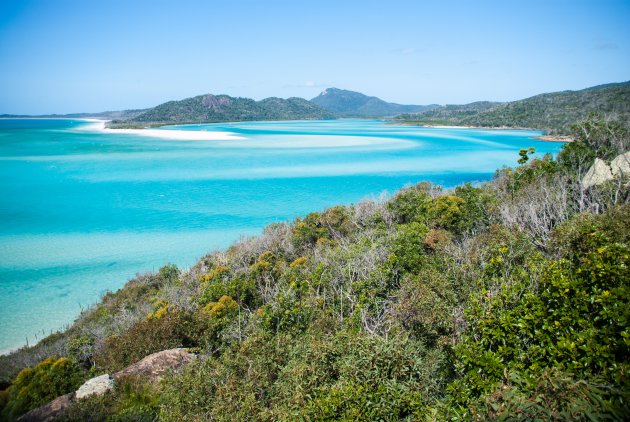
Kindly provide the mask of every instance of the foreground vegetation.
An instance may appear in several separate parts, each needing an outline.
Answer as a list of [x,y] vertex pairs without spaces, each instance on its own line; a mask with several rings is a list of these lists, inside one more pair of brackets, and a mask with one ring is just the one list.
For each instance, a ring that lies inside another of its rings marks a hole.
[[507,127],[537,129],[556,134],[567,134],[571,132],[572,125],[592,112],[605,113],[608,117],[621,122],[630,122],[630,82],[596,86],[578,91],[567,91],[543,94],[521,100],[505,103],[479,102],[463,105],[449,105],[418,113],[400,115],[397,120],[412,124],[447,125],[467,125],[481,127]]
[[596,156],[608,162],[630,148],[630,136],[624,127],[592,117],[575,127],[575,142],[566,145],[557,158],[528,159],[530,151],[522,150],[517,167],[500,169],[492,182],[479,186],[464,185],[447,192],[427,182],[402,190],[387,201],[366,200],[350,207],[339,206],[284,224],[270,225],[262,234],[205,257],[187,273],[168,265],[155,274],[140,276],[84,314],[70,329],[0,360],[3,378],[12,380],[0,397],[3,419],[10,420],[60,394],[72,391],[87,377],[118,370],[151,353],[174,347],[187,347],[201,356],[182,373],[151,385],[139,379],[121,382],[113,393],[77,401],[62,415],[63,420],[496,420],[622,420],[630,413],[629,400],[630,288],[630,194],[627,175],[585,191],[580,182]]

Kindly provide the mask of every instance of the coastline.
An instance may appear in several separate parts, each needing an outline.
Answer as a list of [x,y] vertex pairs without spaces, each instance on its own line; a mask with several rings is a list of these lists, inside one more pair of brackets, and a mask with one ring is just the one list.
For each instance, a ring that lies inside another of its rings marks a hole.
[[[126,134],[170,140],[195,141],[213,141],[244,140],[245,138],[228,132],[206,131],[204,130],[198,131],[175,129],[171,130],[167,129],[143,128],[145,129],[115,129],[104,127],[109,120],[94,118],[41,117],[18,117],[9,119],[33,119],[56,120],[76,120],[94,123],[85,126],[79,129],[114,134]],[[538,129],[504,126],[496,127],[461,125],[436,125],[390,120],[388,124],[403,126],[414,126],[426,128],[447,129],[472,129],[495,130],[531,130],[542,131]],[[532,138],[540,141],[566,143],[574,141],[572,137],[567,135],[543,135]]]
[[112,134],[126,134],[170,140],[195,141],[215,141],[242,140],[246,138],[228,132],[208,131],[203,130],[197,131],[176,129],[172,130],[166,129],[116,129],[106,128],[105,124],[110,120],[92,119],[76,119],[94,123],[89,125],[84,126],[81,130],[86,130]]
[[547,142],[560,142],[565,143],[574,141],[573,137],[566,135],[544,135],[534,138],[540,140]]
[[[450,129],[472,129],[495,130],[519,130],[542,131],[541,129],[537,129],[518,127],[501,126],[497,127],[462,125],[436,125],[407,122],[395,122],[393,121],[389,124],[404,126],[415,126],[427,128]],[[571,142],[575,139],[568,135],[542,135],[533,138],[545,142],[555,142],[566,143]]]
[[389,124],[404,126],[415,126],[427,128],[455,129],[474,129],[497,130],[520,130],[543,131],[540,129],[529,128],[521,127],[499,126],[492,127],[486,126],[459,125],[447,125],[427,124],[411,122],[399,121],[390,121]]

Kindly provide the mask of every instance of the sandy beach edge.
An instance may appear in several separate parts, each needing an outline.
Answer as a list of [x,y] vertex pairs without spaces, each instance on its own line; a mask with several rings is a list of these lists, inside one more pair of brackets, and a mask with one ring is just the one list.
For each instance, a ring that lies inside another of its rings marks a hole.
[[[428,128],[449,129],[471,129],[494,130],[517,130],[538,131],[542,131],[539,129],[526,128],[518,127],[501,126],[499,127],[475,126],[465,125],[442,125],[420,124],[401,122],[390,122],[390,124],[405,126],[415,126]],[[566,135],[543,135],[534,137],[534,139],[547,142],[558,142],[565,143],[574,141],[573,137]]]
[[544,141],[549,142],[560,142],[565,143],[574,141],[573,137],[565,135],[545,135],[537,137],[535,139]]
[[92,123],[81,128],[81,130],[92,131],[113,134],[125,134],[171,140],[206,141],[242,140],[246,138],[228,132],[210,131],[202,130],[196,131],[192,130],[170,129],[115,129],[104,127],[109,120],[83,118],[81,119],[75,119]]

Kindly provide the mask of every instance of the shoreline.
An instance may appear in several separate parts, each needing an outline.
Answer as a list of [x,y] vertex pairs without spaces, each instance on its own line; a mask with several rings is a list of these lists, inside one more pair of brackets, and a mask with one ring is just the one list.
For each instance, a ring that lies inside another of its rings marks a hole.
[[[471,129],[494,130],[511,130],[534,131],[544,132],[545,130],[528,128],[503,126],[496,127],[461,125],[439,125],[423,124],[408,122],[392,122],[389,124],[404,126],[414,126],[427,128],[450,129]],[[544,134],[533,138],[534,139],[546,142],[559,142],[564,143],[573,142],[573,137],[568,135],[546,135]]]
[[566,135],[544,135],[534,138],[540,140],[547,142],[560,142],[565,143],[572,142],[574,141],[573,137]]
[[418,123],[401,121],[390,121],[390,124],[394,125],[407,126],[414,126],[428,128],[458,129],[473,129],[496,130],[519,130],[536,131],[545,132],[540,129],[527,128],[523,127],[499,126],[492,127],[486,126],[457,125],[449,125],[427,124]]
[[84,119],[76,119],[94,123],[79,129],[111,134],[125,134],[170,140],[195,141],[215,141],[244,140],[246,138],[227,132],[207,131],[203,130],[197,131],[176,129],[172,130],[166,129],[118,129],[106,128],[105,125],[109,120],[95,119]]
[[[171,130],[167,129],[150,128],[138,129],[114,129],[105,127],[106,123],[111,120],[84,117],[80,118],[48,117],[18,117],[9,119],[35,119],[58,120],[78,120],[93,123],[80,129],[113,134],[126,134],[172,140],[207,141],[243,140],[247,138],[228,132],[207,131],[203,130],[199,131],[175,129]],[[518,130],[541,131],[540,129],[536,129],[504,126],[496,127],[461,125],[442,125],[422,124],[402,121],[400,122],[390,120],[388,124],[403,126],[413,126],[426,128],[447,129],[471,129],[494,130]],[[565,143],[572,142],[573,138],[568,135],[544,135],[537,136],[532,138],[544,142],[556,142]]]

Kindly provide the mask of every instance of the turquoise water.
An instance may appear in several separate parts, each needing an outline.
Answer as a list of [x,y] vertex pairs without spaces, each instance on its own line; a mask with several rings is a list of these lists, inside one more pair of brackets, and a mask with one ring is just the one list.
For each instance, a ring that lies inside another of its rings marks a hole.
[[226,141],[194,141],[161,139],[131,134],[112,134],[96,130],[93,123],[75,120],[0,120],[0,322],[0,352],[32,342],[72,321],[82,308],[94,303],[105,291],[119,288],[138,272],[154,271],[169,261],[185,268],[211,250],[227,246],[242,235],[254,235],[270,222],[283,221],[340,203],[348,204],[427,179],[450,187],[463,182],[488,180],[501,165],[514,165],[520,148],[534,146],[539,153],[556,153],[561,145],[533,140],[540,132],[429,128],[395,126],[374,120],[259,122],[201,125],[168,128],[229,132],[240,138]]

